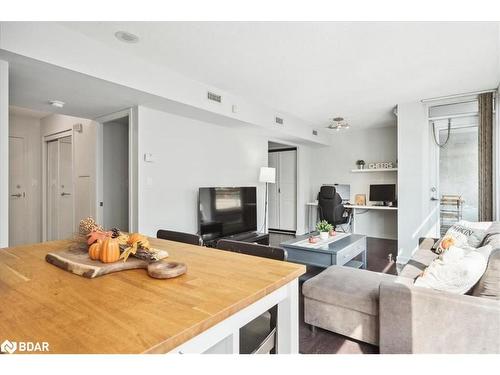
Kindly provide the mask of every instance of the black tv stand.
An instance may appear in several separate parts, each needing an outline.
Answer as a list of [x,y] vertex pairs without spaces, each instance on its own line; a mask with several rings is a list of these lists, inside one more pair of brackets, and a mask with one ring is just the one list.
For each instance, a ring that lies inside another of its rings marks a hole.
[[269,245],[269,234],[264,233],[252,232],[242,232],[244,233],[239,233],[228,236],[217,238],[212,240],[208,240],[204,241],[204,246],[215,248],[219,240],[224,239],[244,242],[251,243],[256,243],[265,245]]

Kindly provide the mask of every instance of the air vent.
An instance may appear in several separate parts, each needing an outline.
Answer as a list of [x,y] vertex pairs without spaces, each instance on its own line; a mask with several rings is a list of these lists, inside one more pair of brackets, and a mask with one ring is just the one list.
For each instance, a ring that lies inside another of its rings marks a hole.
[[315,136],[319,135],[318,134],[318,131],[316,130],[312,130],[312,134]]
[[214,101],[220,103],[222,102],[222,98],[221,95],[216,94],[212,92],[207,92],[207,96],[208,100]]
[[275,122],[278,124],[283,125],[284,123],[284,122],[283,118],[277,117],[275,117]]

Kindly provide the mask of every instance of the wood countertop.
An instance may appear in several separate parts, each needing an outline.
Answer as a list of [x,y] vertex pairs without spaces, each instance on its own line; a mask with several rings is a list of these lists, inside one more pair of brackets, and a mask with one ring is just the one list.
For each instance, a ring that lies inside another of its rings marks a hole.
[[44,257],[48,252],[63,249],[69,245],[69,241],[57,241],[0,249],[0,341],[7,339],[14,341],[47,341],[50,346],[50,353],[166,353],[303,274],[306,268],[301,265],[250,256],[164,240],[151,239],[151,246],[169,251],[169,260],[186,263],[188,269],[186,274],[174,279],[160,280],[149,277],[144,269],[118,272],[93,279],[89,279],[69,273],[46,262]]

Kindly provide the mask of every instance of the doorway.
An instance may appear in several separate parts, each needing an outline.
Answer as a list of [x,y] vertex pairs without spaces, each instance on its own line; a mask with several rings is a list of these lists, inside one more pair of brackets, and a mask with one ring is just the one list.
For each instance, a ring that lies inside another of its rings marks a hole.
[[73,141],[71,132],[66,132],[46,138],[46,169],[47,173],[46,184],[46,202],[47,240],[57,240],[72,237],[75,228],[74,217],[74,206]]
[[276,169],[276,183],[269,186],[269,195],[268,199],[269,213],[269,231],[289,233],[295,234],[297,229],[297,147],[275,142],[268,142],[268,166]]
[[130,122],[130,114],[127,110],[125,113],[119,113],[105,119],[100,122],[100,152],[101,158],[99,186],[100,194],[100,198],[99,203],[101,210],[102,223],[105,228],[118,228],[123,231],[128,231],[133,230],[130,221],[131,210],[130,203],[130,158],[129,154]]

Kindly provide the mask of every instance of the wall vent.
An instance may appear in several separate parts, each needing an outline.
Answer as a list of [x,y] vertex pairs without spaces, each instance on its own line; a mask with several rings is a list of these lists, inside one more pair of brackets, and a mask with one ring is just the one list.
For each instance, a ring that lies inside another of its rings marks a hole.
[[207,96],[208,100],[214,101],[220,103],[222,102],[222,96],[209,91],[208,93],[207,91]]
[[284,123],[284,119],[276,116],[275,118],[275,122],[280,125],[283,125]]
[[318,134],[318,131],[316,130],[312,130],[312,134],[315,136],[319,135]]

